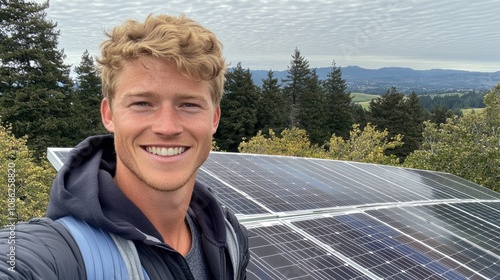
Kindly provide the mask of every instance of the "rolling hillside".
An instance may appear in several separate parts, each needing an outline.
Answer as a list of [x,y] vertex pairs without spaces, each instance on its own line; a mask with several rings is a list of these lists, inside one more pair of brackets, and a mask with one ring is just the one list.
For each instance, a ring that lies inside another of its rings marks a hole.
[[[342,67],[342,76],[346,80],[349,91],[371,94],[381,94],[386,92],[391,86],[396,86],[400,92],[407,93],[414,91],[418,94],[429,94],[470,91],[472,90],[479,91],[487,91],[500,82],[500,71],[490,73],[440,69],[424,70],[415,70],[408,68],[391,67],[378,69],[366,69],[356,66]],[[263,80],[267,77],[267,70],[251,70],[254,82],[260,86]],[[332,67],[326,67],[324,68],[317,68],[317,74],[321,80],[326,79],[328,73]],[[275,77],[280,80],[286,77],[288,71],[275,71]]]

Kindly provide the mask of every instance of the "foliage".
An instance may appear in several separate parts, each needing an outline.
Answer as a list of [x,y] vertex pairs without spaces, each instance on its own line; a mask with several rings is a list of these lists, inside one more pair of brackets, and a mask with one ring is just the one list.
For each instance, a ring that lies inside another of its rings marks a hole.
[[401,146],[403,144],[401,135],[397,135],[394,137],[388,138],[388,130],[378,131],[369,122],[362,131],[358,124],[353,124],[349,139],[345,141],[342,137],[333,135],[329,143],[329,147],[328,158],[341,160],[380,164],[386,164],[397,165],[400,161],[393,155],[386,155],[385,151]]
[[404,166],[408,167],[448,172],[497,191],[500,191],[500,83],[484,96],[485,110],[478,113],[468,114],[461,118],[455,117],[440,125],[428,121],[424,123],[425,128],[423,134],[424,139],[421,149],[414,152],[406,159]]
[[280,135],[276,135],[274,131],[270,130],[267,137],[260,131],[253,137],[247,141],[241,142],[238,148],[239,152],[246,153],[276,155],[320,158],[324,156],[324,150],[316,145],[312,145],[305,130],[302,129],[296,128],[287,129],[283,130]]
[[65,56],[62,51],[57,50],[59,32],[55,30],[56,24],[47,20],[44,10],[48,8],[48,2],[41,4],[17,0],[0,2],[0,93],[0,114],[4,122],[12,125],[12,133],[18,138],[28,135],[28,145],[38,157],[45,151],[46,147],[55,145],[59,146],[71,144],[71,131],[67,129],[71,121],[66,111],[68,106],[68,94],[73,83],[69,77],[69,67],[63,63]]
[[249,69],[243,69],[240,62],[234,69],[226,74],[225,93],[221,101],[221,108],[222,112],[218,130],[215,137],[220,148],[232,152],[237,151],[238,144],[245,138],[255,135],[255,128],[257,121],[257,110],[255,101],[258,97],[257,87],[253,83],[251,74]]
[[[45,159],[39,163],[34,158],[27,146],[27,137],[17,138],[12,135],[11,128],[0,126],[0,177],[7,183],[0,190],[1,197],[0,206],[3,212],[0,216],[0,224],[2,227],[15,221],[26,221],[34,217],[44,217],[49,197],[49,190],[52,182],[55,176],[55,171]],[[7,182],[11,185],[9,190]],[[15,218],[13,221],[8,218]]]
[[216,151],[225,152],[219,148],[216,141],[214,140],[212,140],[211,147],[211,151]]
[[239,152],[246,153],[292,156],[319,158],[386,164],[397,164],[398,160],[393,156],[388,156],[384,154],[385,150],[394,148],[402,144],[400,135],[394,138],[387,139],[388,131],[379,132],[374,127],[368,124],[362,132],[358,124],[354,124],[349,140],[345,140],[341,137],[333,135],[330,140],[328,153],[325,148],[311,143],[305,130],[297,128],[287,129],[283,130],[280,136],[276,135],[271,129],[269,132],[269,137],[267,137],[261,132],[247,141],[243,141],[239,147]]

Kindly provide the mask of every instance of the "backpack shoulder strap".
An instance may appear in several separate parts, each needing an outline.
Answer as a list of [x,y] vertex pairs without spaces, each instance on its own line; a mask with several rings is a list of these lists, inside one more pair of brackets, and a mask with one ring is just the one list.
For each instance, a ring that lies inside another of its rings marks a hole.
[[98,280],[117,279],[136,279],[145,280],[145,272],[140,264],[139,256],[132,241],[113,235],[98,228],[92,226],[81,220],[71,216],[66,216],[56,220],[66,227],[79,247],[84,263],[87,276],[87,279]]
[[109,233],[116,245],[126,265],[129,277],[129,279],[138,280],[149,280],[148,276],[140,261],[139,255],[134,243],[130,240],[128,240],[111,233]]

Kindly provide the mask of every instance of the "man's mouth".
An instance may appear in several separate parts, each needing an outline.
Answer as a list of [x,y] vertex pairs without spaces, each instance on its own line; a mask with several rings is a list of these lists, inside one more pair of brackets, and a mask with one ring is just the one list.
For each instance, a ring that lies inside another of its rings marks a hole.
[[164,147],[160,147],[148,146],[147,148],[146,146],[146,151],[152,154],[162,156],[173,156],[178,155],[184,152],[187,149],[184,147],[170,147],[168,148]]

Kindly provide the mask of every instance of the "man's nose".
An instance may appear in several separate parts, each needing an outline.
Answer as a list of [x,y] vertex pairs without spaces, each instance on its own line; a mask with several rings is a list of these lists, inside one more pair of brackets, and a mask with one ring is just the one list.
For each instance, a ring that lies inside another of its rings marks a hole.
[[157,111],[154,117],[153,123],[151,128],[154,133],[165,135],[173,135],[178,134],[182,132],[183,128],[181,124],[178,112],[173,107],[169,106],[161,106]]

